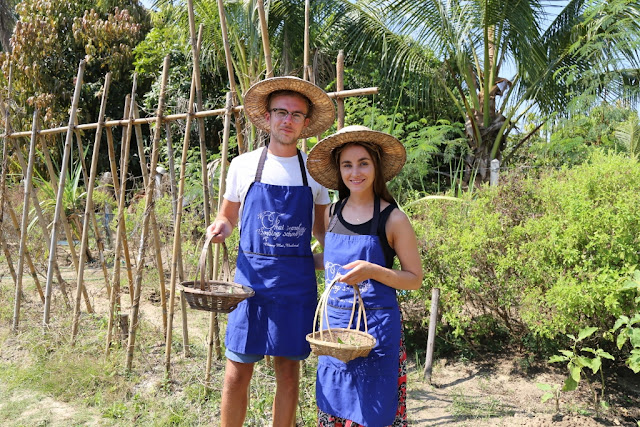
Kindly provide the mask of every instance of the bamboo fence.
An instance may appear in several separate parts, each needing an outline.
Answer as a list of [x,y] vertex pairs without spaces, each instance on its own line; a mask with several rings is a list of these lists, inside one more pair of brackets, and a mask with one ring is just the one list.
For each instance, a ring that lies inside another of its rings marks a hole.
[[[164,115],[164,99],[169,70],[169,57],[165,58],[158,109],[155,117],[140,117],[137,104],[137,75],[133,77],[131,93],[125,100],[123,119],[105,120],[111,74],[105,76],[98,122],[78,124],[77,113],[86,62],[80,61],[67,126],[39,130],[38,111],[34,112],[33,125],[30,131],[12,132],[8,104],[11,98],[11,71],[9,77],[7,99],[2,104],[4,119],[2,174],[0,180],[0,220],[4,217],[5,205],[12,219],[14,229],[20,237],[17,270],[15,271],[3,230],[0,230],[0,241],[16,286],[15,291],[13,329],[18,331],[24,267],[26,261],[43,303],[43,328],[49,326],[54,274],[66,304],[70,308],[66,287],[57,262],[57,236],[61,227],[65,232],[76,274],[76,283],[72,322],[71,343],[75,340],[79,330],[82,299],[89,313],[93,311],[84,281],[84,272],[89,255],[89,232],[93,229],[109,300],[107,336],[104,355],[109,355],[112,344],[114,326],[125,318],[120,289],[121,261],[125,263],[128,281],[130,306],[127,331],[126,370],[132,369],[139,315],[145,254],[148,243],[152,239],[160,284],[163,330],[165,341],[165,369],[168,376],[170,372],[177,281],[184,279],[181,248],[181,226],[187,157],[193,120],[197,120],[205,208],[204,217],[205,226],[210,223],[212,214],[210,205],[213,199],[209,193],[204,118],[222,116],[224,121],[218,196],[216,210],[220,208],[225,187],[232,116],[234,121],[239,153],[247,151],[248,146],[243,137],[242,105],[238,105],[238,95],[226,23],[223,0],[217,0],[229,81],[229,86],[224,109],[203,110],[199,59],[202,40],[202,25],[196,34],[192,0],[188,0],[189,22],[193,59],[192,81],[187,112]],[[104,247],[92,201],[97,173],[97,166],[103,130],[106,136],[108,156],[118,214],[114,248],[113,270],[110,277],[104,259]],[[166,301],[166,286],[160,240],[154,209],[154,194],[160,137],[163,125],[166,133],[174,225],[173,248],[170,263],[169,302]],[[130,146],[134,131],[141,163],[145,196],[145,205],[140,243],[135,264],[131,262],[124,217]],[[87,186],[87,199],[82,220],[79,256],[63,208],[62,199],[74,136],[80,157],[82,175]],[[56,191],[55,211],[50,234],[32,182],[35,145],[39,139],[42,143],[49,176]],[[27,216],[30,202],[34,207],[48,250],[47,276],[44,293],[37,278],[36,269],[27,249]],[[12,207],[5,200],[8,148],[12,142],[25,179],[23,214],[20,224]],[[327,94],[338,104],[338,130],[344,126],[344,98],[377,94],[377,87],[344,90],[344,55],[341,50],[337,59],[337,90]],[[218,317],[212,312],[207,342],[206,384],[209,382],[214,350],[217,358],[221,358]],[[266,67],[265,78],[274,76],[263,0],[258,0],[257,6]],[[185,120],[179,178],[174,175],[175,167],[170,122]],[[60,172],[56,174],[47,149],[47,139],[66,132]],[[303,78],[314,82],[313,66],[309,65],[309,35],[310,1],[306,0]],[[82,132],[95,130],[91,164],[88,170],[83,154]],[[154,125],[150,167],[148,171],[141,125]],[[183,354],[189,357],[187,310],[182,297]],[[210,256],[208,276],[218,277],[219,249],[217,244]],[[114,147],[113,130],[116,126],[123,129],[119,166]],[[30,138],[29,157],[25,162],[17,141],[21,138]],[[306,152],[306,139],[302,147]]]

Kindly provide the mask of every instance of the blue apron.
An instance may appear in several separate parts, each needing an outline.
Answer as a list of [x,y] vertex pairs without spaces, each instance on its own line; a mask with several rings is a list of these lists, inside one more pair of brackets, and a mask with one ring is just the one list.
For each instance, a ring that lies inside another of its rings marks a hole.
[[[388,426],[394,422],[398,404],[398,359],[401,330],[400,316],[395,289],[373,280],[367,280],[359,284],[365,307],[368,323],[368,332],[376,338],[377,345],[366,358],[357,358],[347,363],[329,356],[319,356],[316,386],[316,396],[319,408],[328,414],[351,420],[367,427]],[[370,235],[344,235],[331,232],[337,220],[343,204],[338,204],[325,236],[324,259],[326,284],[338,274],[346,272],[342,266],[356,260],[365,260],[385,267],[384,253],[377,233],[381,202],[376,198]],[[330,327],[347,327],[353,300],[353,287],[339,282],[333,286],[328,302],[328,314]],[[323,318],[322,328],[327,328]]]
[[312,216],[314,211],[313,195],[308,182],[302,154],[297,153],[303,181],[303,186],[284,186],[265,184],[261,180],[268,149],[265,147],[260,158],[255,178],[245,197],[240,230],[240,241],[235,278],[235,282],[251,287],[255,291],[255,295],[239,304],[237,308],[229,314],[225,343],[227,348],[236,353],[294,357],[306,355],[311,351],[305,336],[312,331],[314,310],[317,294],[315,271],[311,247]]

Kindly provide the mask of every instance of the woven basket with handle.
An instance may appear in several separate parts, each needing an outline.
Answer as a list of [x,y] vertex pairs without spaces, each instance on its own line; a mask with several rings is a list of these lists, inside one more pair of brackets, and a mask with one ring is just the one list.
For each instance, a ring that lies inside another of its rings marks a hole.
[[[235,309],[239,303],[255,294],[254,290],[246,286],[237,283],[231,282],[231,278],[228,255],[228,251],[225,242],[222,243],[223,251],[223,281],[205,280],[206,262],[208,247],[211,240],[214,236],[210,236],[205,242],[200,258],[195,281],[186,281],[181,283],[185,298],[191,308],[201,310],[213,312],[221,312],[228,313]],[[200,275],[200,280],[198,280],[198,272]]]
[[[329,324],[327,309],[327,303],[330,291],[338,279],[334,279],[325,289],[321,297],[315,312],[313,332],[307,335],[306,338],[310,345],[312,352],[317,356],[332,356],[346,363],[358,357],[366,357],[376,344],[376,340],[372,335],[368,334],[368,328],[365,310],[361,295],[357,285],[353,286],[354,294],[353,303],[349,323],[347,328],[331,328]],[[318,316],[324,315],[327,329],[316,331]],[[351,329],[357,305],[358,309],[357,323],[355,329]],[[359,330],[362,318],[364,321],[364,332]]]

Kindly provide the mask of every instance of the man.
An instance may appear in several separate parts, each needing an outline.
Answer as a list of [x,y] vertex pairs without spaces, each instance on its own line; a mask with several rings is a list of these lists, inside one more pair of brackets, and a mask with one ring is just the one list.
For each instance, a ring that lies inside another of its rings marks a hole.
[[256,295],[244,301],[229,315],[225,342],[227,359],[221,406],[221,423],[223,427],[242,426],[246,415],[248,389],[255,363],[267,355],[273,356],[276,379],[276,390],[273,407],[273,426],[294,426],[299,387],[299,362],[309,356],[310,350],[305,338],[311,331],[317,294],[314,264],[310,243],[312,233],[320,243],[324,243],[324,211],[329,202],[328,191],[309,176],[305,166],[306,156],[297,149],[298,138],[320,134],[331,126],[335,118],[334,104],[322,89],[306,81],[293,77],[279,77],[261,81],[250,88],[244,98],[244,109],[255,126],[269,133],[269,145],[237,157],[231,163],[227,178],[227,187],[221,208],[215,220],[207,229],[208,236],[215,235],[212,242],[221,242],[230,235],[239,220],[240,241],[235,282],[252,287]]

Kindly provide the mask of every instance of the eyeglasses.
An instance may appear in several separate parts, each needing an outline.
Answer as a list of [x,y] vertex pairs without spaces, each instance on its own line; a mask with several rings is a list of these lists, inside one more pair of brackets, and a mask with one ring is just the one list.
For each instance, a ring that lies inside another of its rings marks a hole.
[[279,120],[285,120],[287,116],[291,115],[291,120],[295,123],[302,123],[307,116],[308,115],[298,112],[289,112],[288,110],[280,108],[272,108],[271,111],[275,116]]

